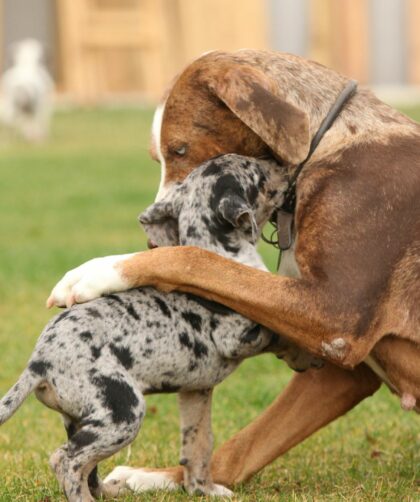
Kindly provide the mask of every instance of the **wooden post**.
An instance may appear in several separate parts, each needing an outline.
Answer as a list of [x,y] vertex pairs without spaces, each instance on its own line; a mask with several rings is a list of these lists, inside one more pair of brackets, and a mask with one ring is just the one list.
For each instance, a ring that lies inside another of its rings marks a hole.
[[406,15],[406,21],[408,29],[408,79],[410,84],[420,84],[420,32],[419,28],[420,16],[420,0],[408,0]]
[[368,60],[369,56],[368,29],[368,2],[364,0],[311,0],[310,5],[310,58],[335,69],[362,82],[366,82],[368,78]]
[[364,83],[368,80],[369,45],[368,34],[368,3],[364,0],[342,0],[333,2],[333,28],[334,32],[333,53],[334,67],[341,72]]
[[333,15],[333,5],[334,0],[310,0],[309,9],[309,30],[310,34],[309,45],[309,57],[318,62],[330,67],[334,67],[333,48],[334,44]]

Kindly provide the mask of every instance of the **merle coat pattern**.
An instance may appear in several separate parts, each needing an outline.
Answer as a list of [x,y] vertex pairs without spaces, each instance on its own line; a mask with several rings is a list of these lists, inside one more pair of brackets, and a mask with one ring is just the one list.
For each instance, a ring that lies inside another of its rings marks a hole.
[[[6,422],[30,392],[34,391],[39,400],[63,415],[69,441],[52,455],[51,464],[68,499],[73,502],[90,501],[93,494],[116,495],[120,487],[101,483],[97,477],[96,464],[127,445],[136,437],[145,413],[144,395],[159,392],[180,392],[182,436],[181,464],[185,466],[184,485],[188,491],[226,495],[230,493],[225,487],[211,483],[210,460],[212,448],[210,414],[212,388],[228,376],[244,358],[270,350],[283,357],[298,370],[320,363],[253,322],[225,308],[182,293],[162,293],[150,287],[106,296],[86,304],[76,305],[52,319],[41,334],[27,367],[18,381],[0,403],[0,423]],[[260,231],[273,209],[281,203],[285,186],[283,172],[270,161],[229,155],[211,160],[193,172],[182,185],[178,185],[161,201],[151,206],[139,217],[150,237],[158,245],[187,244],[201,246],[254,267],[265,268],[254,246]]]

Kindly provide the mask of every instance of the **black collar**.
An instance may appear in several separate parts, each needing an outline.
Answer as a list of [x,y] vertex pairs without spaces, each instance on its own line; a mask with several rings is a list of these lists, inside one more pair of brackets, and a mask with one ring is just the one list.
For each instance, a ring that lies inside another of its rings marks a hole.
[[307,156],[296,168],[288,182],[288,187],[285,193],[284,201],[281,207],[273,215],[272,220],[276,228],[277,237],[276,241],[264,239],[274,245],[283,251],[291,247],[293,239],[292,235],[293,229],[294,215],[296,204],[296,187],[299,176],[303,168],[314,152],[325,134],[332,125],[349,99],[354,95],[357,89],[357,82],[351,79],[347,84],[334,103],[326,116],[322,122],[317,132],[311,142],[309,152]]

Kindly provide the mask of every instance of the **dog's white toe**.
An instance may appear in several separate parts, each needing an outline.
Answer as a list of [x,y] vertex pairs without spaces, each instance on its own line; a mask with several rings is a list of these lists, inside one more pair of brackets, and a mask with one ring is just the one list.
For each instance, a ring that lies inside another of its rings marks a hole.
[[211,491],[210,490],[209,495],[213,496],[224,497],[232,497],[234,494],[234,492],[222,485],[218,484],[214,484]]
[[134,492],[141,492],[158,489],[171,490],[177,489],[178,485],[173,481],[167,473],[124,466],[118,466],[105,478],[104,483],[124,483],[128,488]]
[[160,489],[165,490],[174,490],[179,487],[170,477],[167,473],[155,471],[147,471],[143,469],[134,469],[129,477],[126,481],[127,486],[134,492],[141,492]]
[[135,470],[134,468],[126,466],[117,466],[108,474],[104,480],[104,483],[117,482],[126,482],[127,480],[132,474]]

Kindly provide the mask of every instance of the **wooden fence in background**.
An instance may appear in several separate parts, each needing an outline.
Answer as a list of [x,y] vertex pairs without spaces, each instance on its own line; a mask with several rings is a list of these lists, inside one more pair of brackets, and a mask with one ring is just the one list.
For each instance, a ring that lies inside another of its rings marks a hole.
[[156,99],[173,76],[185,65],[204,51],[222,47],[227,50],[234,50],[245,46],[267,48],[267,28],[265,24],[266,13],[259,0],[58,0],[58,27],[61,68],[60,77],[61,89],[74,95],[80,100],[87,101],[125,94],[140,94],[151,99]]
[[[50,33],[57,33],[53,49],[55,74],[59,91],[80,102],[92,102],[128,98],[156,100],[173,77],[191,60],[206,51],[214,49],[235,50],[243,47],[264,48],[297,51],[303,55],[316,60],[365,83],[388,83],[394,79],[396,83],[420,84],[420,0],[53,0],[49,12]],[[34,13],[40,0],[22,1],[0,0],[0,26],[11,28],[22,19],[22,27],[30,26],[31,8]],[[0,31],[0,64],[4,39]],[[13,23],[8,23],[8,14],[13,9]],[[289,44],[294,36],[299,43]],[[384,68],[389,72],[384,76]]]

